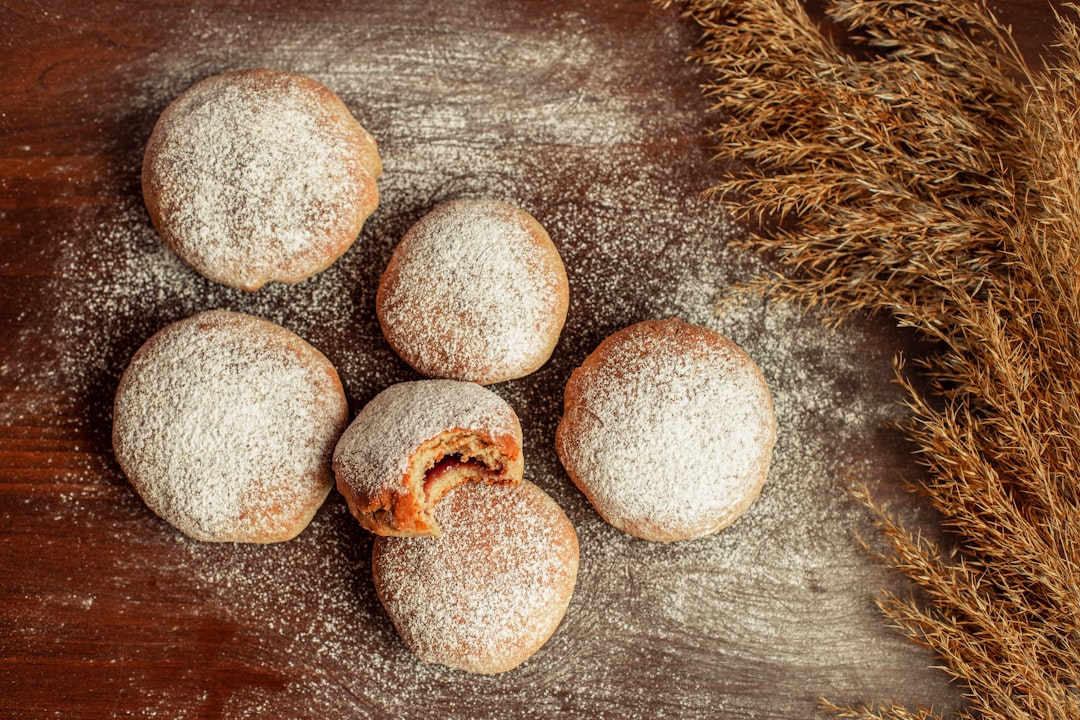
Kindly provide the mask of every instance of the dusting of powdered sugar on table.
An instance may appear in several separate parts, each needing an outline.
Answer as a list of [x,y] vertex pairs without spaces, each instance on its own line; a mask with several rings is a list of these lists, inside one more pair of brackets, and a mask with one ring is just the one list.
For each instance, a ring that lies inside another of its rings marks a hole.
[[[844,661],[852,645],[879,647],[878,684],[918,652],[881,625],[870,597],[885,575],[856,549],[851,534],[868,519],[844,494],[852,479],[888,474],[848,448],[894,437],[885,425],[904,416],[887,353],[864,351],[879,326],[856,320],[834,330],[804,318],[797,309],[731,294],[730,287],[767,267],[730,243],[742,235],[720,204],[697,199],[711,171],[702,137],[707,123],[692,68],[682,89],[659,84],[651,66],[681,64],[695,33],[672,16],[651,15],[632,50],[589,27],[586,9],[523,22],[529,27],[487,27],[414,41],[409,18],[361,27],[337,26],[281,43],[282,29],[263,17],[248,24],[262,52],[239,54],[253,42],[211,16],[196,16],[184,31],[205,39],[206,52],[194,58],[160,51],[133,63],[143,81],[101,107],[116,117],[134,118],[133,141],[101,172],[113,206],[82,211],[80,224],[58,239],[53,372],[37,379],[43,388],[66,388],[94,455],[67,471],[70,487],[54,514],[121,548],[96,587],[131,604],[159,601],[149,589],[126,582],[127,574],[154,572],[174,591],[199,600],[163,606],[163,612],[189,613],[228,627],[238,660],[278,671],[280,682],[242,687],[224,703],[225,718],[316,715],[320,717],[501,717],[507,704],[528,697],[526,717],[679,718],[760,715],[752,693],[762,663],[780,660],[798,670],[766,692],[793,715],[808,715],[822,691],[849,697],[863,689],[866,668]],[[563,256],[570,282],[570,315],[552,360],[532,376],[493,387],[519,414],[525,435],[526,475],[564,507],[580,538],[581,562],[577,588],[563,623],[546,646],[520,668],[503,676],[475,677],[418,663],[398,639],[370,584],[370,541],[335,494],[296,541],[266,547],[209,545],[189,541],[154,519],[118,474],[108,448],[109,407],[119,374],[139,344],[166,323],[212,307],[248,312],[284,325],[319,348],[337,367],[354,411],[390,383],[416,378],[385,344],[374,315],[374,288],[394,246],[409,226],[439,202],[456,197],[497,197],[535,215]],[[310,75],[337,93],[378,140],[384,163],[380,206],[353,248],[323,274],[292,287],[273,285],[249,295],[205,281],[157,239],[138,195],[139,154],[158,112],[190,83],[226,68],[277,66]],[[633,539],[602,522],[564,475],[552,441],[568,374],[606,335],[631,323],[672,316],[729,334],[760,365],[773,393],[779,427],[772,468],[761,496],[735,524],[714,537],[668,545]],[[132,683],[148,710],[175,706],[174,699]],[[897,675],[895,694],[934,678]],[[115,659],[119,667],[136,666],[143,656],[135,647]]]

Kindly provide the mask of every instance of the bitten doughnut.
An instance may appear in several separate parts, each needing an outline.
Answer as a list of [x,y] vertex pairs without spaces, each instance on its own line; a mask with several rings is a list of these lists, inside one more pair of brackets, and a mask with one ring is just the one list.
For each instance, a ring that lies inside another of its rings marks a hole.
[[756,499],[766,479],[777,429],[771,395],[760,369],[740,347],[719,333],[674,319],[636,323],[609,336],[573,371],[564,391],[564,413],[556,431],[556,450],[569,476],[607,523],[633,535],[654,541],[672,541],[706,536],[728,526]]
[[333,486],[330,463],[333,447],[348,420],[348,406],[336,370],[322,354],[291,331],[265,320],[236,312],[207,311],[164,327],[141,346],[122,375],[114,402],[113,447],[122,470],[151,510],[184,533],[197,540],[266,543],[291,539],[305,528]]
[[578,542],[574,529],[558,505],[535,485],[525,480],[518,486],[464,485],[452,491],[435,511],[444,532],[439,538],[378,537],[374,543],[372,568],[377,593],[400,636],[421,661],[484,674],[508,671],[524,662],[550,638],[564,616],[574,588],[578,567]]
[[493,392],[474,383],[450,380],[422,380],[394,384],[382,391],[363,408],[342,435],[334,452],[333,465],[338,487],[353,514],[363,527],[378,535],[405,536],[440,535],[440,527],[432,511],[446,492],[465,482],[519,484],[523,473],[522,436],[520,423],[513,409]]
[[352,245],[367,217],[375,211],[379,200],[376,182],[382,167],[374,140],[333,92],[311,79],[295,73],[261,68],[222,73],[196,83],[172,102],[157,120],[145,151],[142,173],[143,198],[156,229],[177,254],[206,278],[251,292],[269,281],[296,283],[324,270]]
[[465,380],[487,385],[528,375],[544,364],[552,354],[565,321],[569,301],[567,277],[560,256],[544,228],[526,212],[496,200],[454,200],[435,207],[407,232],[394,252],[380,282],[376,300],[377,315],[386,339],[400,357],[423,376]]

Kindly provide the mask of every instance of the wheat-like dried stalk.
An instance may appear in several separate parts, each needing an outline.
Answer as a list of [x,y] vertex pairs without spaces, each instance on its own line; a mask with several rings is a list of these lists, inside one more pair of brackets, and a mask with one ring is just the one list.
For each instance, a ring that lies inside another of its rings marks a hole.
[[[930,471],[924,489],[958,545],[948,553],[893,520],[865,491],[858,497],[874,510],[887,548],[879,558],[908,576],[923,592],[923,600],[885,595],[879,603],[887,618],[915,641],[934,650],[966,691],[965,718],[1080,718],[1080,194],[1080,31],[1071,18],[1058,17],[1060,52],[1052,68],[1031,73],[1008,32],[978,0],[836,0],[828,14],[860,44],[857,56],[843,50],[816,28],[798,0],[688,0],[687,11],[705,30],[696,59],[712,68],[706,91],[722,117],[714,133],[718,155],[736,169],[711,189],[759,227],[750,242],[777,255],[787,270],[761,282],[773,296],[848,310],[886,311],[938,343],[941,352],[921,361],[931,384],[928,396],[906,381],[912,411],[911,432]],[[890,705],[845,708],[822,702],[840,717],[909,719],[939,717],[934,711]]]

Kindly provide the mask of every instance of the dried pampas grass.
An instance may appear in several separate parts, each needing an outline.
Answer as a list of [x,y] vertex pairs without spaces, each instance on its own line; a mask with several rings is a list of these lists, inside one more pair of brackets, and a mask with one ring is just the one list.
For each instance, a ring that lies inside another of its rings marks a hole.
[[[890,622],[941,657],[948,673],[962,684],[967,702],[962,718],[1080,718],[1080,31],[1072,17],[1058,17],[1059,49],[1051,68],[1030,72],[1008,32],[984,5],[973,0],[836,0],[828,16],[855,39],[856,53],[843,49],[815,27],[798,0],[689,0],[685,11],[705,29],[695,58],[712,69],[707,91],[721,117],[714,134],[719,157],[737,169],[710,189],[759,228],[750,243],[777,255],[787,271],[761,283],[772,296],[844,310],[886,311],[936,342],[941,352],[921,360],[930,382],[926,393],[909,383],[912,434],[930,472],[924,488],[957,545],[946,551],[890,517],[864,490],[859,498],[874,510],[886,544],[879,557],[923,589],[924,602],[886,594],[879,603]],[[859,708],[823,704],[842,718],[938,718],[937,713],[889,704]]]

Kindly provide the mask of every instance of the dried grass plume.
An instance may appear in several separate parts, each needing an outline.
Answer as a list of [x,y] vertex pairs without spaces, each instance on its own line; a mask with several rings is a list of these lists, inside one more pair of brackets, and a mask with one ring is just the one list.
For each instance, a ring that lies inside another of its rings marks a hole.
[[[964,689],[967,719],[1080,718],[1080,235],[1080,35],[1072,5],[1058,20],[1058,48],[1051,67],[1030,71],[1010,35],[984,4],[971,0],[836,0],[827,13],[856,43],[842,48],[814,25],[799,0],[689,0],[684,9],[705,30],[695,57],[712,71],[706,91],[720,115],[713,139],[725,167],[738,168],[710,189],[758,228],[750,243],[777,255],[786,271],[761,283],[772,296],[839,309],[885,311],[934,340],[941,352],[921,360],[931,383],[925,395],[908,383],[912,419],[909,427],[929,472],[924,488],[959,547],[947,552],[895,521],[865,492],[860,499],[874,510],[887,547],[880,559],[910,577],[928,601],[885,595],[879,603],[886,617],[913,640],[932,649]],[[841,718],[938,718],[936,712],[887,704],[856,708],[823,705]]]

